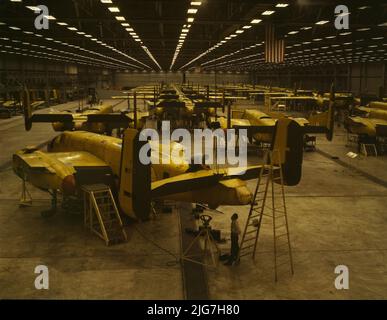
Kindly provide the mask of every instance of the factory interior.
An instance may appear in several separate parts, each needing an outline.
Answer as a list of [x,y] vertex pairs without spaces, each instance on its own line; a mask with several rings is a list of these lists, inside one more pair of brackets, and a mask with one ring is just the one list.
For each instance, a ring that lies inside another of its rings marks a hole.
[[0,7],[0,299],[140,300],[387,300],[387,69],[387,1],[285,0],[140,0],[2,0]]

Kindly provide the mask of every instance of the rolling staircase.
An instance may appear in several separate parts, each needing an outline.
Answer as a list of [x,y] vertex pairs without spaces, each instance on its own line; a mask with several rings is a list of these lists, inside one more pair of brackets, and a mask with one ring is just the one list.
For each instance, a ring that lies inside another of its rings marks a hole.
[[281,164],[275,165],[275,158],[278,159],[280,155],[278,151],[270,151],[265,154],[263,170],[261,170],[247,220],[242,237],[239,252],[239,258],[250,256],[255,260],[259,236],[263,226],[270,226],[269,231],[273,233],[274,266],[275,280],[278,281],[278,269],[287,265],[290,266],[291,275],[294,273],[291,247],[289,231],[284,188],[283,173]]
[[109,186],[102,184],[95,184],[93,185],[84,185],[82,189],[84,193],[84,223],[87,228],[104,240],[107,246],[127,241],[127,235],[123,227],[123,224],[111,190]]

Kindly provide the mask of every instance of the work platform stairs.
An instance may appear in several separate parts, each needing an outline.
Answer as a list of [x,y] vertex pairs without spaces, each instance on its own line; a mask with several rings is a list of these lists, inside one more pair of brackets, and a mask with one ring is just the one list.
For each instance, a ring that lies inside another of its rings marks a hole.
[[104,240],[107,246],[128,241],[127,240],[127,235],[123,227],[123,224],[115,201],[113,195],[109,186],[102,184],[96,184],[92,185],[84,185],[82,189],[84,193],[84,223],[87,228]]
[[258,242],[260,235],[263,231],[272,233],[273,238],[274,266],[275,281],[278,281],[278,273],[279,269],[286,266],[290,267],[291,274],[294,274],[292,252],[291,247],[285,196],[283,172],[280,159],[280,152],[275,150],[273,151],[267,151],[264,157],[264,164],[259,176],[249,213],[240,244],[239,258],[246,257],[250,257],[255,260]]

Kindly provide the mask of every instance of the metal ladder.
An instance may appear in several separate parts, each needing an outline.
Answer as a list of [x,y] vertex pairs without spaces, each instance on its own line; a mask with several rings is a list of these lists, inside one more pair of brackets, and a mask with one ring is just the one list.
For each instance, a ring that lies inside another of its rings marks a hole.
[[81,188],[84,192],[84,223],[87,228],[104,240],[107,246],[127,241],[127,235],[123,227],[123,224],[120,215],[110,188],[109,186],[102,184],[97,184],[93,185],[85,185]]
[[289,263],[291,274],[294,274],[293,262],[288,223],[282,166],[280,160],[278,164],[274,164],[274,158],[280,159],[280,152],[277,150],[266,152],[264,159],[264,164],[259,176],[257,184],[247,220],[242,237],[239,253],[239,258],[251,255],[253,260],[255,260],[257,246],[263,220],[263,217],[271,218],[274,244],[274,260],[275,282],[278,278],[278,268]]

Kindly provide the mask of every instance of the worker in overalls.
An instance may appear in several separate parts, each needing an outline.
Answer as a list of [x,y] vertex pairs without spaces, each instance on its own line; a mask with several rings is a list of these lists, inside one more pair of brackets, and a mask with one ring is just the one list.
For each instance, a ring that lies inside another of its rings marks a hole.
[[234,263],[238,262],[239,246],[239,235],[241,234],[241,230],[238,221],[238,214],[234,213],[231,218],[231,252],[229,260],[224,264],[227,265],[231,265]]

